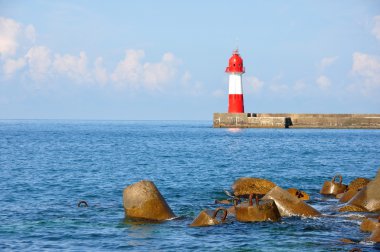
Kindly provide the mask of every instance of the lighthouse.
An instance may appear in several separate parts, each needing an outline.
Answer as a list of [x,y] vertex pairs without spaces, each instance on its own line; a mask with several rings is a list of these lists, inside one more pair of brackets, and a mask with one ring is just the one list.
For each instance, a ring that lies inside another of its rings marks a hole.
[[238,49],[233,51],[232,57],[230,57],[228,66],[225,71],[225,72],[229,74],[229,98],[228,113],[244,113],[244,104],[243,95],[242,80],[242,76],[245,71],[243,64],[243,60],[239,54]]

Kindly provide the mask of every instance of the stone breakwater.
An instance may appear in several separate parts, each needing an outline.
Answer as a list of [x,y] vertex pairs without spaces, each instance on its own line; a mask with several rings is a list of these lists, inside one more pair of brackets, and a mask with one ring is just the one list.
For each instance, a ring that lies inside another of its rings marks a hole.
[[[215,209],[203,209],[190,225],[190,227],[204,227],[231,223],[235,221],[242,222],[277,222],[284,218],[295,216],[306,218],[319,217],[334,218],[334,214],[328,216],[324,215],[307,203],[304,197],[306,193],[295,188],[291,190],[285,190],[273,182],[263,178],[243,177],[236,180],[232,186],[232,192],[225,191],[229,198],[225,200],[215,200],[215,204],[228,206],[226,207],[220,206]],[[362,221],[360,228],[363,232],[368,232],[372,234],[364,240],[380,244],[380,168],[374,179],[357,178],[347,185],[343,183],[343,178],[339,173],[330,180],[324,182],[319,193],[326,197],[338,198],[342,199],[346,197],[344,204],[336,207],[339,212],[360,212],[369,214]],[[152,181],[143,180],[126,187],[123,192],[123,203],[126,219],[135,220],[142,222],[161,222],[177,218],[155,185]],[[341,241],[345,243],[357,243],[344,237]]]
[[216,128],[311,128],[352,129],[380,129],[380,114],[303,114],[281,113],[214,113],[213,118],[213,127]]

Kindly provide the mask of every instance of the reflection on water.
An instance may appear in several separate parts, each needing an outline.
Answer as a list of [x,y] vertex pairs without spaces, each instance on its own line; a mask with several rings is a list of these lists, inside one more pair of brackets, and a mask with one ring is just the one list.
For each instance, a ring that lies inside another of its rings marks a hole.
[[240,128],[228,128],[227,131],[231,133],[238,133],[242,131],[242,129]]

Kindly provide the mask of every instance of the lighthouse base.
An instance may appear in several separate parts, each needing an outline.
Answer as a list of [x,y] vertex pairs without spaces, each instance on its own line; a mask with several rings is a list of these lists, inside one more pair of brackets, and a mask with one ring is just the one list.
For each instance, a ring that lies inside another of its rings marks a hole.
[[354,129],[380,129],[380,114],[286,114],[288,113],[280,114],[272,114],[240,113],[214,113],[213,124],[213,128],[331,128]]

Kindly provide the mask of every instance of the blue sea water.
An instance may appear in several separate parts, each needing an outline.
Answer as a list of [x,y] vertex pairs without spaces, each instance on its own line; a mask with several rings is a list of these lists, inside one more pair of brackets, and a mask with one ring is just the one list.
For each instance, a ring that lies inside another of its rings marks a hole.
[[[2,120],[0,124],[0,251],[50,251],[55,250],[84,251],[145,250],[152,251],[198,250],[241,251],[347,251],[356,247],[366,251],[379,249],[377,245],[366,242],[355,244],[346,244],[339,241],[342,237],[362,241],[370,234],[359,231],[360,220],[352,218],[361,214],[337,214],[338,200],[323,197],[318,193],[324,181],[329,180],[337,173],[342,173],[345,184],[358,176],[373,178],[380,166],[380,130],[274,129],[213,129],[210,121],[80,121]],[[283,218],[281,222],[243,223],[232,221],[224,225],[202,228],[190,228],[189,225],[202,209],[215,209],[214,200],[226,198],[223,189],[229,189],[236,178],[246,176],[266,178],[285,188],[294,187],[304,190],[311,195],[311,205],[330,217],[312,218]],[[153,180],[179,219],[157,224],[144,224],[125,221],[122,203],[122,192],[125,187],[142,179]],[[89,208],[77,208],[77,202],[84,199],[89,203]]]

